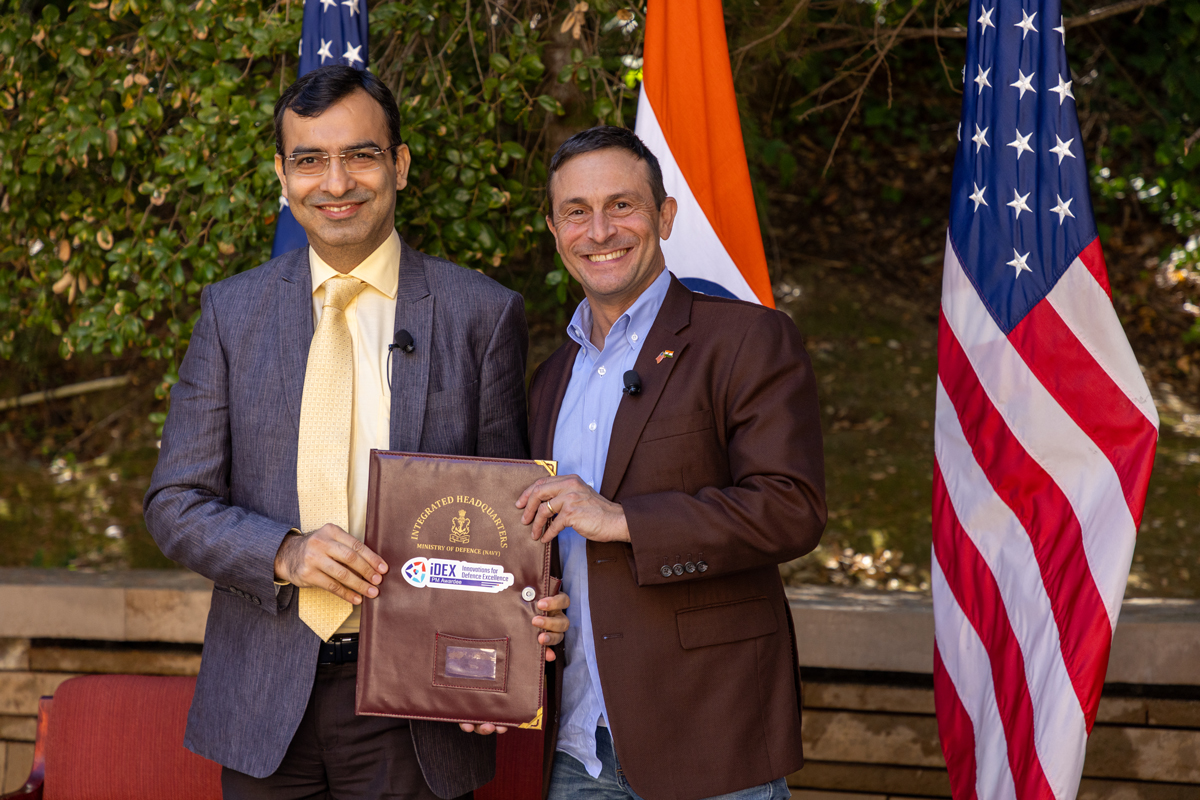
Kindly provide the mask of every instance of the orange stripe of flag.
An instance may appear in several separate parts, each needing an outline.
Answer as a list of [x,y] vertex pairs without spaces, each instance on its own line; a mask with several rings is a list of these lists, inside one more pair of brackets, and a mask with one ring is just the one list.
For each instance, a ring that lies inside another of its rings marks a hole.
[[643,87],[672,152],[691,189],[717,235],[761,303],[774,308],[772,292],[751,185],[737,107],[720,0],[650,0],[647,11]]

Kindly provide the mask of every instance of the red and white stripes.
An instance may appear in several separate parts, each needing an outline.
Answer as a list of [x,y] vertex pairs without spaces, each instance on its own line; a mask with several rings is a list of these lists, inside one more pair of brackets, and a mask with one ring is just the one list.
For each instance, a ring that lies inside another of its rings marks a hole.
[[948,236],[940,323],[934,475],[933,587],[936,625],[935,682],[938,718],[955,797],[1071,800],[1078,789],[1087,735],[1094,720],[1153,459],[1159,419],[1111,304],[1098,241],[1073,262],[1050,294],[1006,336],[983,303]]

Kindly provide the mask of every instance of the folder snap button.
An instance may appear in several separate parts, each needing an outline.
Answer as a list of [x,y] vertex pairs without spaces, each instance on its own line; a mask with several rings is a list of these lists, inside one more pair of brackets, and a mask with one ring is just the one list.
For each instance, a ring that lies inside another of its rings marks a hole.
[[525,587],[521,593],[523,600],[528,601],[533,601],[536,595],[536,590],[532,587]]

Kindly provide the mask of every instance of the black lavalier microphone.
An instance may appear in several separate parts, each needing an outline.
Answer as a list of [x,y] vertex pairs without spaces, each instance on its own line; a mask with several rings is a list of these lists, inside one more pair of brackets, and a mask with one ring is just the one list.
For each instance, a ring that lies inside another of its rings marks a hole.
[[627,393],[632,396],[640,394],[642,390],[642,384],[641,379],[636,370],[631,369],[625,372],[623,376],[624,387],[623,392]]
[[388,346],[389,353],[395,349],[399,349],[405,353],[412,353],[414,349],[414,340],[411,334],[405,329],[401,329],[395,332],[393,343]]
[[394,338],[393,343],[389,344],[387,348],[388,352],[387,367],[387,380],[390,391],[392,387],[391,373],[392,352],[398,349],[404,353],[409,354],[413,352],[415,346],[413,336],[405,329],[400,329],[394,333]]

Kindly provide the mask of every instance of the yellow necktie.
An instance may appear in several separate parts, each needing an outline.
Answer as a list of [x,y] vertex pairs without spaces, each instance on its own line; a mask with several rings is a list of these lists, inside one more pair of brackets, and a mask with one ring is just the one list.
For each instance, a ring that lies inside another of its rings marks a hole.
[[[326,281],[322,315],[310,347],[303,390],[297,461],[297,484],[302,531],[309,534],[329,522],[348,530],[348,474],[354,388],[354,370],[352,341],[344,309],[366,285],[356,278],[334,277]],[[352,605],[333,594],[318,588],[300,588],[298,609],[300,618],[326,642],[351,613]]]

